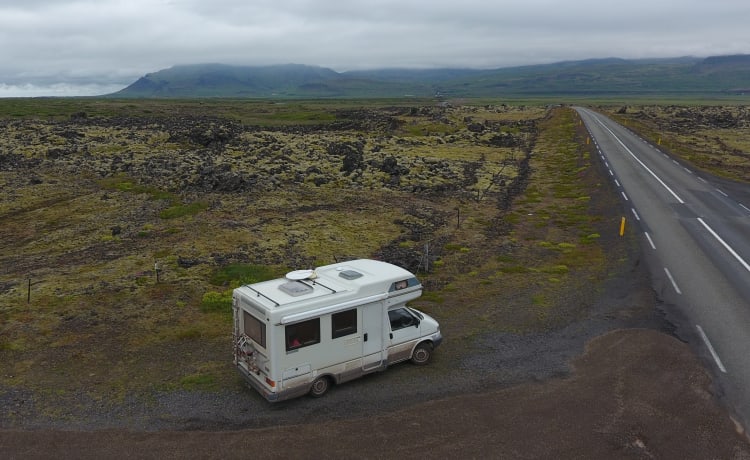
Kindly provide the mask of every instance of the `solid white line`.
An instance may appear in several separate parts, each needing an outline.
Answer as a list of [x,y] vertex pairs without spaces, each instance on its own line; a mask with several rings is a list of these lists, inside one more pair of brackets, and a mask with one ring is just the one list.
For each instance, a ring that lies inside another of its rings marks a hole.
[[650,174],[681,204],[684,204],[684,201],[668,186],[649,168],[614,134],[614,132],[605,125],[597,118],[595,118],[598,123],[602,125],[602,127],[610,133],[613,137],[634,159]]
[[696,329],[697,328],[702,339],[706,345],[718,367],[722,373],[728,373],[722,362],[704,331],[700,325],[696,325]]
[[746,270],[750,272],[750,265],[740,256],[735,252],[733,248],[726,243],[702,218],[696,219],[715,237],[730,253]]
[[648,240],[650,245],[654,250],[656,249],[655,245],[653,241],[648,233],[649,232],[644,232],[645,235]]
[[682,294],[681,290],[680,290],[671,274],[669,270],[665,267],[664,269],[677,294]]
[[729,195],[723,191],[717,188],[716,191],[720,193],[722,195],[726,197],[730,196]]
[[640,217],[635,209],[636,208],[631,208],[631,210],[635,217],[637,221],[639,221],[641,220]]
[[622,194],[622,195],[625,200],[625,201],[629,201],[627,196],[624,191],[620,193]]

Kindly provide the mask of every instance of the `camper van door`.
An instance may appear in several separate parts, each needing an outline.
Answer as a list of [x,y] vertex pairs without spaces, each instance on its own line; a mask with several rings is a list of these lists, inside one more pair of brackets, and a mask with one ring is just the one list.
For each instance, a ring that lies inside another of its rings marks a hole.
[[380,367],[383,361],[383,340],[384,306],[383,302],[377,302],[361,306],[362,318],[363,361],[363,370],[365,371]]

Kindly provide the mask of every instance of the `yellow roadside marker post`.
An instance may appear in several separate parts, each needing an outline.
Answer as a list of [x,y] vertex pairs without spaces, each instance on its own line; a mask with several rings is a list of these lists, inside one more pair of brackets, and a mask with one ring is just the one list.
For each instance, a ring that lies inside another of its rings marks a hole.
[[624,235],[625,225],[626,220],[625,217],[622,217],[621,222],[619,235],[622,237]]

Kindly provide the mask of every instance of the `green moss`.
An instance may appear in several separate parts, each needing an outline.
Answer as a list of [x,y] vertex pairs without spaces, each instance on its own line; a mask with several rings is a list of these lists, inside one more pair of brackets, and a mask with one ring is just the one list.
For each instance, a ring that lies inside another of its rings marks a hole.
[[204,374],[201,373],[197,374],[189,375],[180,379],[180,385],[183,389],[190,390],[213,390],[216,386],[216,380],[214,376],[210,374]]
[[208,203],[200,201],[195,203],[177,205],[167,208],[160,212],[159,217],[163,219],[173,219],[185,216],[198,214],[208,208]]
[[557,265],[545,267],[541,269],[542,272],[550,274],[566,274],[569,272],[569,268],[567,265],[559,264],[561,265]]
[[276,278],[279,274],[279,269],[273,267],[261,265],[232,264],[225,267],[220,268],[211,276],[210,283],[216,286],[222,286],[235,284],[236,286],[258,282]]
[[221,292],[210,291],[205,293],[202,298],[200,306],[201,311],[206,312],[230,312],[232,307],[232,296],[233,290],[231,289]]

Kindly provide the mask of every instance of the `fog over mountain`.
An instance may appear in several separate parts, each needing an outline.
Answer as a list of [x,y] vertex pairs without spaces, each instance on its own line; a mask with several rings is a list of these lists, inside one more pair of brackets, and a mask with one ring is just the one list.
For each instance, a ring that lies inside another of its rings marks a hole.
[[0,96],[97,94],[107,93],[116,87],[123,88],[146,74],[177,65],[217,62],[238,66],[262,66],[295,63],[328,68],[337,72],[391,68],[428,69],[461,68],[492,69],[615,56],[630,59],[748,54],[750,3],[744,0],[723,0],[714,2],[674,0],[621,2],[542,0],[529,0],[524,2],[467,0],[459,3],[440,0],[366,0],[305,2],[297,0],[216,0],[209,3],[198,0],[5,0],[0,7]]

